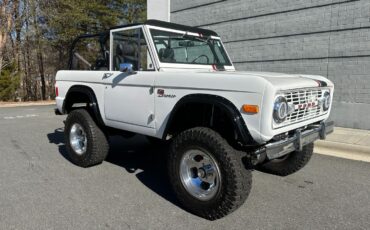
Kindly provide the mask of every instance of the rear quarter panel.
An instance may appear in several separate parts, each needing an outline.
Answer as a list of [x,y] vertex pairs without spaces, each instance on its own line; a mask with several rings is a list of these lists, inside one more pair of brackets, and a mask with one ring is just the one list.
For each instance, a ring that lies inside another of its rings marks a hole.
[[104,111],[104,86],[102,83],[102,76],[108,71],[69,71],[63,70],[57,72],[56,79],[56,87],[58,87],[59,94],[56,100],[57,107],[60,112],[64,112],[63,109],[63,104],[66,96],[70,88],[77,85],[86,86],[90,88],[94,91],[98,104],[101,115],[104,121],[105,116]]

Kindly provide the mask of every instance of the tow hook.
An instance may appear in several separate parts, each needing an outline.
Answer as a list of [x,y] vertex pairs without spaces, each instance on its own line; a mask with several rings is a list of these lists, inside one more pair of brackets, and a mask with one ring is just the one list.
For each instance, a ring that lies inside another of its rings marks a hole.
[[251,151],[247,151],[246,157],[253,166],[257,166],[256,165],[261,163],[265,161],[266,157],[266,152],[265,147],[261,147],[256,149],[255,149]]
[[320,139],[324,140],[325,138],[326,140],[326,133],[327,135],[326,131],[326,127],[325,122],[321,122],[320,125],[320,129],[319,133]]

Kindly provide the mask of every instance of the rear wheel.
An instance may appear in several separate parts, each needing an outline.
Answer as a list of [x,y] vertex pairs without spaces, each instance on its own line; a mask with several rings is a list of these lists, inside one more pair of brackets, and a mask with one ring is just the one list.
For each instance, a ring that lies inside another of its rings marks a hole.
[[247,198],[251,188],[252,180],[251,171],[247,170],[242,163],[241,156],[216,132],[208,128],[193,128],[183,132],[176,137],[171,145],[168,164],[170,181],[179,200],[186,209],[195,214],[204,218],[212,220],[222,218],[235,210],[242,205]]
[[295,151],[281,158],[272,160],[266,163],[259,165],[258,167],[261,171],[272,174],[282,176],[286,176],[294,173],[298,171],[304,167],[309,161],[310,160],[313,153],[314,144],[312,143],[303,147],[302,151]]
[[66,146],[70,159],[73,163],[82,167],[88,167],[93,165],[100,164],[106,157],[108,153],[109,147],[107,137],[104,133],[96,124],[87,110],[83,109],[78,109],[71,112],[68,116],[66,120],[65,127],[65,136]]

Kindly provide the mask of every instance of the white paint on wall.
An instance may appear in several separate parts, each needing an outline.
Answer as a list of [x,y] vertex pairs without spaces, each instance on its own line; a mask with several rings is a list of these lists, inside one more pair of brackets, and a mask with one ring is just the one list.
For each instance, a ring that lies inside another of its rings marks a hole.
[[155,19],[165,21],[170,21],[170,0],[147,0],[147,19]]

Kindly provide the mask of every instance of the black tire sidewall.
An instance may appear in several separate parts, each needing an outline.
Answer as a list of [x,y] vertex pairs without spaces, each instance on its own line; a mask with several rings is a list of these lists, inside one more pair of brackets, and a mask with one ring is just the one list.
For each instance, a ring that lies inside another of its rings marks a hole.
[[258,166],[258,169],[261,171],[272,174],[281,176],[285,176],[290,175],[300,170],[301,169],[308,163],[312,156],[313,152],[314,145],[315,144],[311,143],[303,147],[302,151],[295,151],[289,154],[287,158],[283,160],[279,161],[273,161],[275,160],[270,161]]
[[[68,116],[65,125],[65,141],[68,154],[69,158],[75,164],[84,167],[86,167],[100,163],[101,163],[103,156],[105,159],[108,149],[103,147],[107,145],[107,141],[106,137],[94,121],[88,111],[84,109],[79,109],[71,112]],[[74,124],[79,124],[84,130],[86,134],[87,140],[87,147],[85,153],[81,154],[77,154],[73,149],[70,142],[70,130]],[[96,134],[100,133],[100,139]],[[102,145],[100,147],[97,145]],[[97,151],[98,148],[100,151]]]
[[[183,203],[187,206],[194,207],[198,206],[205,210],[214,208],[219,205],[225,187],[224,184],[226,179],[223,171],[223,167],[220,163],[219,159],[217,158],[217,154],[211,154],[215,153],[215,149],[212,149],[213,146],[211,146],[207,143],[205,143],[198,141],[188,141],[192,143],[184,143],[181,148],[177,149],[177,153],[174,159],[173,166],[173,171],[174,177],[178,178],[179,183],[177,183],[177,188]],[[186,189],[181,181],[180,174],[180,168],[181,160],[183,156],[187,151],[192,150],[196,150],[204,151],[208,154],[212,156],[216,163],[219,168],[221,180],[219,188],[215,196],[209,200],[205,201],[200,200],[192,196]]]
[[[219,134],[209,128],[197,127],[183,132],[177,136],[171,144],[168,159],[169,177],[175,193],[178,199],[185,209],[197,215],[210,220],[218,219],[232,212],[242,205],[250,192],[252,181],[252,176],[251,171],[245,168],[239,155]],[[216,163],[220,172],[221,181],[219,189],[215,196],[206,201],[200,200],[191,195],[186,189],[183,184],[180,177],[180,165],[182,157],[187,151],[193,149],[198,149],[202,151],[206,151],[213,159]]]
[[[91,147],[92,141],[91,134],[91,130],[85,118],[84,118],[80,115],[79,111],[74,111],[70,113],[70,114],[67,118],[65,129],[66,144],[69,154],[70,152],[69,157],[74,161],[79,162],[83,161],[90,152],[91,154]],[[87,138],[87,147],[85,153],[81,154],[77,154],[72,147],[70,141],[70,131],[72,127],[75,124],[79,124],[84,130],[86,134]]]

